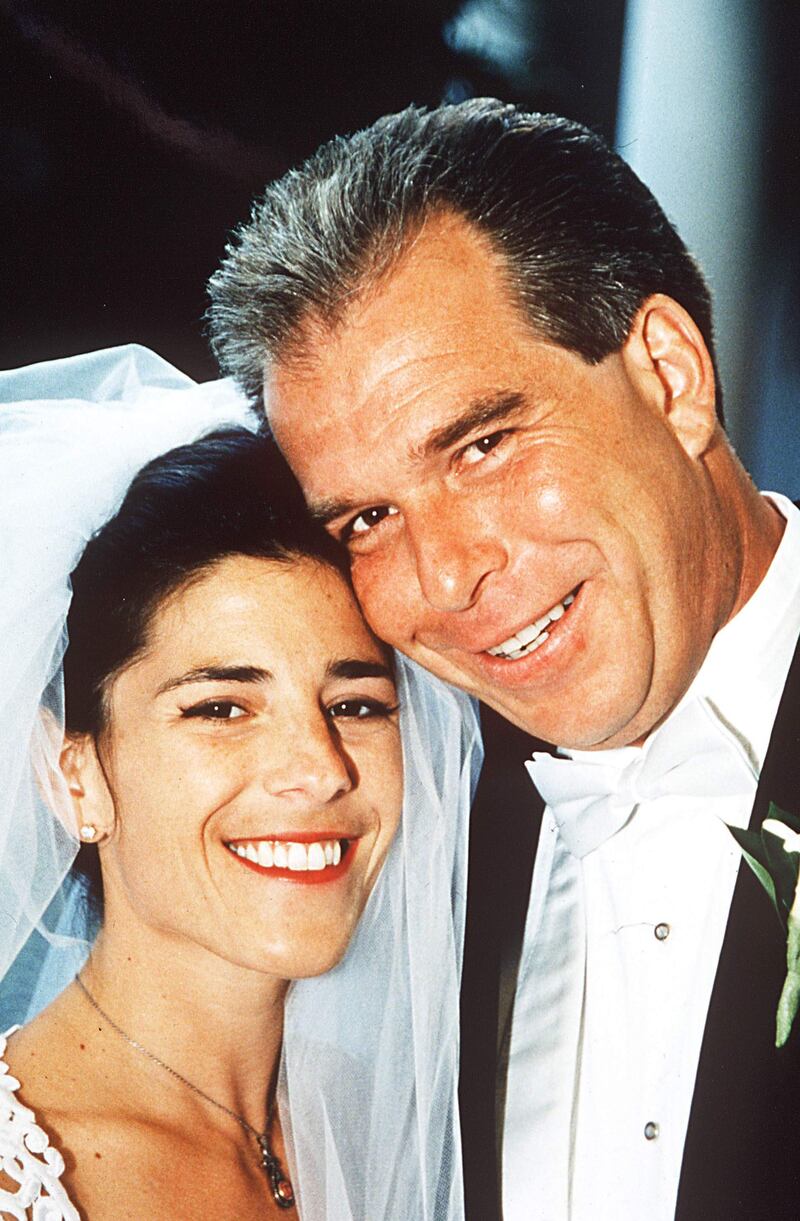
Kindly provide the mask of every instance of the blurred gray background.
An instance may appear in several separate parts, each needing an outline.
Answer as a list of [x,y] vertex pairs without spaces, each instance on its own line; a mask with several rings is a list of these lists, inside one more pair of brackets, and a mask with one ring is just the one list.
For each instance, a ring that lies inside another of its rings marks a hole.
[[412,101],[429,104],[487,94],[580,119],[610,138],[652,188],[705,268],[714,289],[730,433],[759,484],[800,496],[800,90],[800,5],[771,0],[378,0],[284,0],[179,5],[87,0],[0,0],[3,70],[0,76],[0,169],[3,185],[1,367],[6,367],[134,340],[153,348],[197,379],[215,375],[203,333],[204,284],[222,254],[226,236],[264,185],[334,133],[350,131]]

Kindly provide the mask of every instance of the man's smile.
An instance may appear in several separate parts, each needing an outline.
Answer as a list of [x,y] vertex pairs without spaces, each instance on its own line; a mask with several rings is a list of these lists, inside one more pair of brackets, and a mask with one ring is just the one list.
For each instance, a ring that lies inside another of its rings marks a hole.
[[[556,626],[572,618],[574,605],[586,582],[580,581],[545,611],[510,613],[508,609],[490,611],[485,607],[480,608],[480,622],[468,625],[469,611],[463,616],[445,617],[436,624],[415,634],[414,642],[427,652],[433,653],[452,661],[462,656],[493,664],[502,663],[502,668],[509,669],[510,663],[525,658],[542,647],[556,633]],[[494,626],[503,620],[507,626],[501,628]]]
[[499,644],[486,650],[491,656],[500,657],[506,660],[516,660],[531,653],[541,646],[549,637],[549,628],[562,618],[575,599],[577,589],[567,595],[534,621],[518,629]]

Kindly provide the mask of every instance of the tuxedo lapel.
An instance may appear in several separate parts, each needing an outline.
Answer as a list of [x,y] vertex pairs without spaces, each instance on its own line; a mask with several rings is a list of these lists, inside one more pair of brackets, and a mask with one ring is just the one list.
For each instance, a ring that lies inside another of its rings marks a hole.
[[[796,1145],[800,1107],[800,1031],[796,1028],[784,1049],[774,1048],[775,1012],[785,973],[785,935],[768,897],[750,868],[741,864],[707,1020],[685,1148],[675,1221],[750,1221],[763,1217],[775,1221],[795,1221],[800,1214],[800,1165]],[[790,669],[758,787],[750,825],[758,829],[772,801],[784,809],[800,813],[800,642]]]
[[498,1103],[498,1037],[509,1025],[527,911],[534,860],[543,806],[522,764],[541,745],[485,707],[481,711],[485,759],[471,817],[467,913],[461,997],[461,1061],[459,1094],[467,1221],[501,1221],[499,1140],[502,1129],[502,1098],[504,1079],[499,1082],[500,1095]]

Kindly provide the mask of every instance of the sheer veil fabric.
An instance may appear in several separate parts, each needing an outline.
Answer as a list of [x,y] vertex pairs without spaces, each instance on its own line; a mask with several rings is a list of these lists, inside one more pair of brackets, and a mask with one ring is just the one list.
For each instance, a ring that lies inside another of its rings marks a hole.
[[[287,1002],[279,1103],[302,1221],[459,1221],[463,1216],[457,1098],[459,984],[465,906],[468,811],[482,756],[476,710],[470,700],[397,657],[406,786],[402,824],[353,941],[339,966],[323,977],[293,983]],[[3,522],[3,580],[0,585],[0,760],[5,781],[0,797],[0,1020],[4,1027],[30,1018],[69,982],[89,952],[92,934],[68,872],[79,845],[71,805],[57,765],[63,730],[62,662],[70,574],[89,538],[116,511],[135,472],[151,458],[223,425],[259,426],[248,405],[228,380],[198,385],[144,348],[132,345],[0,373],[0,517]]]
[[[71,919],[76,896],[61,884],[79,846],[71,803],[57,765],[63,730],[63,685],[61,662],[66,643],[65,621],[71,595],[69,576],[90,537],[115,513],[136,470],[154,457],[226,423],[258,425],[241,398],[227,381],[198,386],[147,349],[132,345],[0,373],[0,519],[2,523],[0,601],[0,773],[5,778],[0,795],[0,976],[5,977],[26,941],[28,946],[3,991],[0,1019],[19,1022],[47,1002],[69,981],[88,950],[87,930]],[[37,962],[51,950],[48,972],[42,975]]]
[[405,796],[401,828],[343,963],[327,975],[294,984],[288,997],[280,1091],[291,1164],[296,1167],[300,1215],[303,1221],[457,1221],[464,1216],[457,1103],[459,992],[465,904],[468,811],[482,756],[476,711],[466,697],[438,683],[412,663],[399,659],[405,777]]

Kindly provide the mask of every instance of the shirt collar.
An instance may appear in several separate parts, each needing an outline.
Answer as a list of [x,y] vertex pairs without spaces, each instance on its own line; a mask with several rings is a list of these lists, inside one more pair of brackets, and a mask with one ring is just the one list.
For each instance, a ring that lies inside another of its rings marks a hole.
[[699,697],[705,700],[723,724],[742,743],[759,772],[763,763],[777,709],[800,632],[800,510],[788,499],[776,493],[766,493],[786,522],[782,538],[764,578],[744,606],[716,635],[701,667],[684,699]]

